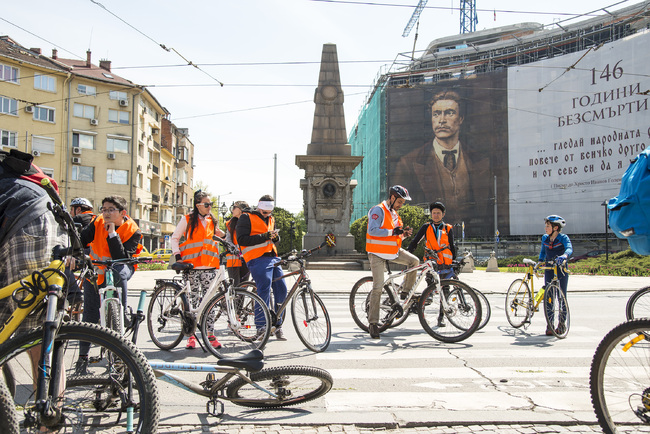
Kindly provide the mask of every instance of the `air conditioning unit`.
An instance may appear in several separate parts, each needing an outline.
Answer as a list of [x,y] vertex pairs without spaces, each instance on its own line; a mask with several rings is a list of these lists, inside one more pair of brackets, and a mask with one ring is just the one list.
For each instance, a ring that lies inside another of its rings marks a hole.
[[33,156],[37,157],[41,155],[40,151],[36,150],[33,150],[32,153]]
[[34,106],[30,105],[26,105],[28,106],[25,106],[25,112],[29,113],[33,113],[34,111]]
[[136,202],[139,204],[143,203],[142,202],[142,199],[141,198],[137,198]]
[[127,107],[128,105],[128,100],[126,99],[123,99],[119,100],[119,105],[123,107]]
[[138,172],[142,172],[142,165],[138,165],[137,168],[137,170]]
[[113,160],[116,158],[116,154],[114,153],[108,153],[107,156],[108,159]]
[[73,147],[72,150],[72,154],[77,155],[81,155],[82,151],[80,147]]
[[148,163],[148,170],[151,170],[152,168],[152,164],[150,163]]
[[72,159],[72,163],[75,164],[81,164],[81,158],[79,157],[73,157]]
[[90,122],[91,125],[96,126],[98,125],[98,120],[96,119],[91,119]]

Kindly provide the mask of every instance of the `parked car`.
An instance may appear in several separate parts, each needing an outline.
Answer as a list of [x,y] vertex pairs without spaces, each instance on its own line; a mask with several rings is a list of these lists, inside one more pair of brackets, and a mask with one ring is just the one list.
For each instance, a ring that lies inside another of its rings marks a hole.
[[157,261],[169,261],[170,258],[172,254],[172,250],[170,249],[159,248],[159,249],[154,250],[151,254],[152,258]]
[[[574,262],[582,260],[587,259],[593,258],[607,253],[607,250],[601,249],[597,249],[599,250],[593,250],[586,253],[582,255],[577,256],[573,256],[569,258],[569,262]],[[611,254],[619,252],[619,250],[610,250],[609,252],[610,256]]]
[[139,255],[139,257],[145,258],[146,257],[152,257],[151,253],[147,250],[147,248],[143,246],[143,248]]

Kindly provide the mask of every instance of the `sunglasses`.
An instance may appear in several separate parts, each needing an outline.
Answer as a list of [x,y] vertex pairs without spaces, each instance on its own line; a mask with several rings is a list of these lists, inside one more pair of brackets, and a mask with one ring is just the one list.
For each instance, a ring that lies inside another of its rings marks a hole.
[[214,204],[211,202],[207,203],[201,203],[197,205],[201,205],[205,207],[206,208],[213,207]]
[[267,215],[271,215],[272,213],[272,211],[259,210],[261,211],[260,212],[261,214],[266,216]]

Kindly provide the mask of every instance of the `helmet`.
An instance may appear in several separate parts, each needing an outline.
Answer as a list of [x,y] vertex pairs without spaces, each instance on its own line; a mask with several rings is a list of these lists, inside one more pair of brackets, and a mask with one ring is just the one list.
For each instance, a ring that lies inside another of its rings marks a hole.
[[406,200],[411,200],[411,198],[409,194],[407,189],[402,186],[398,185],[395,185],[389,188],[389,195],[391,196],[396,195]]
[[546,222],[550,222],[550,223],[559,225],[561,228],[565,228],[566,222],[561,216],[557,215],[550,215],[543,220]]
[[70,206],[72,207],[76,206],[87,207],[92,209],[93,207],[91,203],[88,199],[80,197],[76,198],[74,198],[71,202]]
[[434,202],[429,205],[429,210],[431,211],[436,208],[441,210],[444,213],[446,209],[443,203],[438,201],[436,202]]

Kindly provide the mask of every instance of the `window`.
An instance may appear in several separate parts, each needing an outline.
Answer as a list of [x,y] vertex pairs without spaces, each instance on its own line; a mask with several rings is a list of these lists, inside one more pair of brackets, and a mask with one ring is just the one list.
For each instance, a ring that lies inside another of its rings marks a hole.
[[115,91],[109,91],[109,98],[112,100],[124,100],[128,99],[128,95],[127,92]]
[[151,192],[151,178],[147,177],[145,179],[145,190],[149,192]]
[[129,142],[128,140],[113,138],[107,138],[107,152],[114,152],[129,153]]
[[96,87],[82,84],[79,84],[77,88],[79,94],[82,94],[92,96],[96,96]]
[[0,113],[10,114],[13,115],[17,115],[17,107],[18,103],[17,100],[12,99],[4,97],[0,97]]
[[54,178],[54,169],[50,168],[40,167],[43,172],[47,175],[53,178]]
[[107,169],[106,182],[110,184],[117,184],[126,185],[128,182],[128,170],[111,169]]
[[16,144],[17,132],[8,131],[4,130],[0,130],[0,137],[1,141],[0,144],[6,146],[12,147],[16,147]]
[[74,132],[73,135],[73,147],[77,147],[87,149],[95,149],[95,136],[93,135]]
[[80,117],[90,119],[95,119],[95,108],[94,106],[76,103],[74,103],[73,114],[76,117]]
[[138,146],[138,155],[142,158],[144,158],[144,147],[142,143],[141,142]]
[[42,153],[53,154],[55,153],[55,141],[53,138],[37,136],[32,136],[32,151],[38,151]]
[[14,83],[18,84],[18,68],[13,67],[6,65],[0,64],[0,80]]
[[51,92],[56,92],[56,78],[51,76],[35,74],[34,77],[34,88]]
[[45,107],[35,106],[34,111],[33,119],[42,121],[54,123],[55,115],[55,110],[50,108]]
[[171,210],[165,209],[162,211],[161,221],[165,223],[172,223],[172,214]]
[[143,186],[143,174],[138,174],[137,181],[137,185],[135,185],[139,188],[142,188]]
[[72,180],[77,181],[90,182],[94,182],[94,167],[89,166],[73,165],[72,168]]
[[113,110],[109,109],[109,122],[124,124],[129,124],[129,112],[127,111],[123,111]]

